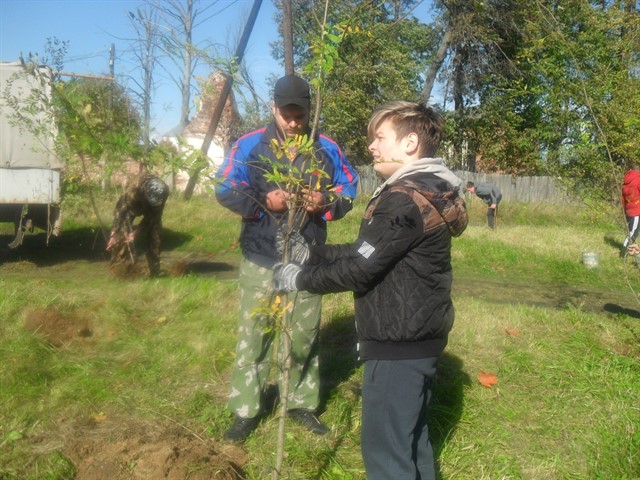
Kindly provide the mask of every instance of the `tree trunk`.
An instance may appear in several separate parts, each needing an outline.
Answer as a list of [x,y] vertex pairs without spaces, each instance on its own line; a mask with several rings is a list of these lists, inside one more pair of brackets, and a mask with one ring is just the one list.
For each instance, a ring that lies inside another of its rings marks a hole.
[[285,75],[294,74],[293,47],[292,22],[292,15],[291,0],[283,0],[282,4],[283,10],[283,33],[284,51]]
[[425,104],[429,104],[429,101],[436,77],[443,63],[450,45],[452,37],[452,33],[450,29],[447,29],[440,43],[436,56],[430,64],[426,77],[423,92],[423,99]]
[[463,156],[462,147],[463,143],[464,133],[460,123],[464,116],[464,76],[465,54],[464,49],[458,49],[455,54],[454,61],[453,96],[455,117],[457,121],[457,131],[453,138],[455,165],[461,165]]

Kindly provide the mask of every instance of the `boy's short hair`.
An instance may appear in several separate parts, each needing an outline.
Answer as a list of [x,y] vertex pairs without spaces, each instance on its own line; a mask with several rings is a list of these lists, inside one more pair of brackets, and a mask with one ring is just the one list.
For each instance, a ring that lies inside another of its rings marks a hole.
[[470,188],[474,188],[475,186],[474,182],[470,181],[469,180],[466,184],[466,188],[468,189]]
[[405,101],[393,101],[382,105],[374,111],[368,125],[368,133],[370,140],[374,138],[375,132],[383,122],[390,120],[398,140],[412,133],[416,133],[419,139],[422,158],[434,156],[442,140],[444,127],[444,120],[441,114],[435,109],[424,104]]

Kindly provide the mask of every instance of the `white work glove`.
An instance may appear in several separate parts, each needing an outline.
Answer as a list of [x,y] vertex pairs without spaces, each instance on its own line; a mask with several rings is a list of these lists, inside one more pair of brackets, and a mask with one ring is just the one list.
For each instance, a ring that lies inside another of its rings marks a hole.
[[[309,258],[310,252],[308,244],[304,237],[298,232],[292,232],[289,238],[289,257],[288,261],[302,266]],[[276,248],[281,259],[283,258],[284,250],[284,245],[285,235],[283,229],[279,227],[276,237]]]
[[274,273],[272,283],[275,291],[286,293],[289,292],[297,291],[296,281],[298,275],[302,269],[298,265],[291,263],[283,264],[279,263],[274,266]]

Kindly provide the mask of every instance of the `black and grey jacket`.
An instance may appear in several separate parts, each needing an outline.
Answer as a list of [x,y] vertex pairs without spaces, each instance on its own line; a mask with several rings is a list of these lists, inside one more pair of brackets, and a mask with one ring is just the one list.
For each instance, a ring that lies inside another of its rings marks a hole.
[[353,244],[313,247],[309,263],[297,277],[297,287],[315,293],[326,293],[344,291],[354,291],[360,359],[414,359],[440,355],[446,346],[448,334],[453,325],[454,313],[451,297],[452,275],[450,248],[452,235],[460,235],[467,225],[467,214],[463,199],[459,195],[460,180],[455,188],[447,181],[433,173],[415,172],[383,187],[382,191],[371,200],[365,213],[357,240]]

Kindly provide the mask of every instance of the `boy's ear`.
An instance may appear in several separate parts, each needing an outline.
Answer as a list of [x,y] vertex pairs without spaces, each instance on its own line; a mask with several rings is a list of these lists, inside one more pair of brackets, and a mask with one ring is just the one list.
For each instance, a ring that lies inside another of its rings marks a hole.
[[417,133],[409,133],[405,138],[405,147],[407,155],[413,155],[418,152],[419,146],[419,139]]

